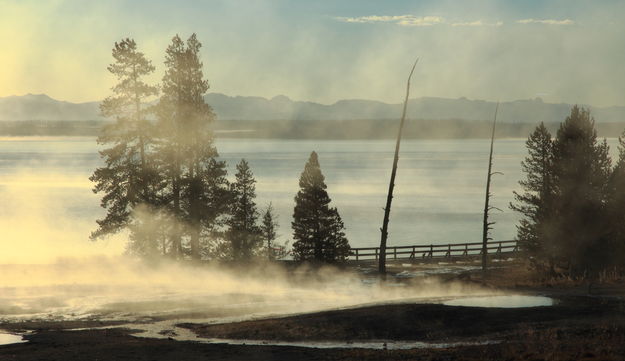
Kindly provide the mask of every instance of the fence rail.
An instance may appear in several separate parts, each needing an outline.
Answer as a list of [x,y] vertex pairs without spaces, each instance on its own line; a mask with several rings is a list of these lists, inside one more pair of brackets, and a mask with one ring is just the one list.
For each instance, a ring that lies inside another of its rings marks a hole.
[[[426,261],[436,259],[460,259],[480,256],[482,253],[482,242],[474,242],[472,243],[459,243],[401,246],[392,246],[386,247],[386,260],[392,260],[407,259],[415,261]],[[489,255],[497,256],[512,255],[520,251],[517,240],[510,240],[508,241],[490,241],[487,245],[487,251]],[[379,259],[380,250],[379,247],[365,247],[363,248],[350,248],[349,261],[375,261]]]

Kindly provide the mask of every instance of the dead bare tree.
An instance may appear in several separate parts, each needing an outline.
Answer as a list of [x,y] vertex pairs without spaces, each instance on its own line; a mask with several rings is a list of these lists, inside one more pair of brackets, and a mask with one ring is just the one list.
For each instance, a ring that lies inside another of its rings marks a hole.
[[499,105],[498,101],[495,111],[492,129],[488,169],[486,186],[484,211],[483,218],[483,233],[482,256],[482,270],[486,271],[487,267],[488,247],[488,240],[493,239],[489,237],[489,232],[492,228],[491,226],[495,224],[495,222],[489,222],[489,211],[492,209],[496,209],[501,211],[501,209],[489,205],[490,199],[492,195],[490,191],[491,179],[494,174],[503,174],[499,172],[492,172],[492,161],[495,133],[497,114]]
[[405,121],[407,106],[409,95],[411,78],[415,68],[420,58],[417,58],[412,68],[408,77],[406,89],[406,94],[396,143],[393,163],[387,198],[386,205],[384,209],[384,215],[383,224],[381,230],[380,255],[379,262],[379,271],[381,275],[386,276],[386,246],[388,234],[388,226],[390,215],[391,205],[393,197],[393,193],[398,161],[402,132]]

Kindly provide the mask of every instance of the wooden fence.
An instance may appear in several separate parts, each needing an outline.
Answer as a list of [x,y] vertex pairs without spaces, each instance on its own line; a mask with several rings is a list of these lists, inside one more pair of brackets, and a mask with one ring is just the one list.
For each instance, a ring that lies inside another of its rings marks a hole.
[[[473,243],[436,244],[424,245],[402,246],[390,246],[386,248],[386,260],[406,260],[418,261],[441,260],[453,260],[466,259],[482,255],[482,242],[475,242]],[[487,248],[489,256],[502,257],[508,255],[513,255],[520,251],[516,240],[509,241],[491,241],[487,244]],[[378,261],[380,252],[379,247],[366,247],[364,248],[351,248],[348,261]]]

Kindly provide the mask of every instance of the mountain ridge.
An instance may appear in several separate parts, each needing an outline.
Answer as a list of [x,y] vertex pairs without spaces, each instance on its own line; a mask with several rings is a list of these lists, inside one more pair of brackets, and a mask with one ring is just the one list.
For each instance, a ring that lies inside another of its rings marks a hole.
[[[358,119],[372,120],[397,119],[401,113],[401,104],[362,99],[342,99],[330,104],[293,100],[283,94],[268,98],[253,96],[231,96],[220,93],[210,93],[205,95],[206,102],[211,105],[219,120],[223,121],[236,120],[260,121],[265,120],[285,120],[300,121],[333,120],[341,121]],[[0,97],[0,121],[20,121],[25,120],[60,121],[105,120],[99,113],[99,102],[91,102],[75,103],[54,99],[45,94],[28,94],[21,96]],[[474,100],[463,97],[459,98],[421,97],[409,99],[408,117],[414,119],[442,120],[455,119],[474,121],[492,119],[496,102],[484,100]],[[548,123],[563,121],[570,112],[571,104],[561,103],[545,103],[539,98],[501,102],[498,120],[504,123],[535,123],[541,121]],[[625,122],[625,106],[597,107],[589,107],[598,122]]]

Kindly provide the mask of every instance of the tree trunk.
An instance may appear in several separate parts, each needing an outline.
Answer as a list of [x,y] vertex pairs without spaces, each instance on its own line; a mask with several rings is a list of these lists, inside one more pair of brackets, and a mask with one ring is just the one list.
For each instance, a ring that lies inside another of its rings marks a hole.
[[406,89],[406,94],[396,143],[393,163],[387,198],[386,205],[384,209],[384,213],[383,224],[381,230],[380,255],[379,262],[379,273],[385,277],[386,273],[386,248],[388,233],[388,226],[390,215],[391,205],[393,197],[393,193],[398,161],[401,140],[402,132],[405,120],[410,88],[410,81],[418,60],[418,57],[412,68],[408,78]]
[[490,193],[490,187],[492,175],[492,161],[494,142],[496,122],[499,103],[497,103],[494,118],[491,137],[489,159],[487,178],[485,200],[484,212],[483,217],[483,231],[482,254],[482,271],[485,272],[487,268],[488,248],[488,233],[493,223],[488,220],[489,216],[489,212],[491,208],[489,204],[491,194]]

